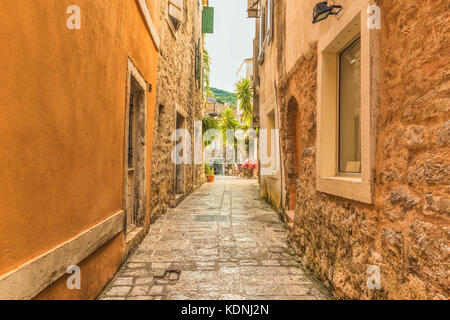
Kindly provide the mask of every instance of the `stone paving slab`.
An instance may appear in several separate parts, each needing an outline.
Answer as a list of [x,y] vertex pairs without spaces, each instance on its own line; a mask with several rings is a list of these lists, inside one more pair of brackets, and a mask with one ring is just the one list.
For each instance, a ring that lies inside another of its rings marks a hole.
[[[218,179],[213,183],[206,184],[186,199],[175,209],[171,209],[151,226],[149,233],[134,252],[129,257],[99,297],[103,300],[242,300],[248,299],[275,300],[307,300],[330,299],[330,295],[322,286],[308,276],[290,254],[286,243],[287,231],[276,214],[268,204],[260,200],[257,181],[242,179]],[[199,216],[220,216],[215,217],[195,219]],[[223,221],[222,216],[229,217]]]

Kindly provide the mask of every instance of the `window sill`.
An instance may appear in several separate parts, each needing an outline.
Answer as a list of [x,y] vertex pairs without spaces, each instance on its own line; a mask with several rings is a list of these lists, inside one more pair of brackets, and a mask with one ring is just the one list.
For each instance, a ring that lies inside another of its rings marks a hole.
[[177,32],[179,29],[180,28],[176,29],[168,16],[166,16],[166,21],[172,34],[172,35],[176,41],[178,39]]
[[160,41],[161,41],[159,36],[158,31],[152,19],[149,9],[145,0],[138,0],[138,4],[144,20],[146,24],[151,36],[158,51],[160,50]]
[[317,180],[316,189],[321,192],[356,201],[368,204],[373,204],[373,185],[368,181],[364,181],[360,178],[356,177],[319,177]]

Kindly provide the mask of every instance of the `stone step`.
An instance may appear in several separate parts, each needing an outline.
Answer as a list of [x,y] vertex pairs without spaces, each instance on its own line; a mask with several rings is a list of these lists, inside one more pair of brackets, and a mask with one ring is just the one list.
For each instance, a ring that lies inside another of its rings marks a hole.
[[290,222],[294,222],[294,220],[295,210],[287,210],[286,213],[286,219],[288,223]]
[[293,229],[294,225],[294,219],[295,211],[293,210],[287,210],[285,214],[286,224],[288,229],[291,230]]

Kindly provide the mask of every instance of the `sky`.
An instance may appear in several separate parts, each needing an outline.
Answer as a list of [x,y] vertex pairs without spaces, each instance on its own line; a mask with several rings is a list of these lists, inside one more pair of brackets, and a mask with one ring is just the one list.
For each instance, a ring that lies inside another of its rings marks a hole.
[[210,6],[214,7],[215,14],[214,23],[214,34],[206,34],[206,46],[212,59],[211,68],[211,75],[210,86],[232,92],[234,92],[234,85],[238,79],[236,73],[244,59],[253,57],[253,49],[254,27],[255,20],[247,18],[247,0],[210,0]]

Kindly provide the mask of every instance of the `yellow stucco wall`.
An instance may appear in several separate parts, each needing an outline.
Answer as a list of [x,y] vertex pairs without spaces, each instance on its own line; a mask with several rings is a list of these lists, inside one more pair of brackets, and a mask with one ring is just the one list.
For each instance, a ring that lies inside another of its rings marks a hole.
[[[0,20],[0,149],[0,275],[5,273],[42,254],[123,209],[122,203],[127,63],[130,57],[145,79],[153,85],[153,91],[147,94],[147,160],[151,157],[158,52],[145,24],[135,0],[52,0],[40,1],[16,0],[0,2],[0,12],[5,13]],[[77,4],[81,9],[81,30],[69,30],[66,26],[68,5]],[[153,20],[158,28],[159,12],[159,1],[147,0]],[[122,250],[122,246],[116,244],[106,248],[114,255]],[[150,160],[147,165],[147,185],[150,185]],[[117,263],[112,263],[111,268],[117,268]]]

